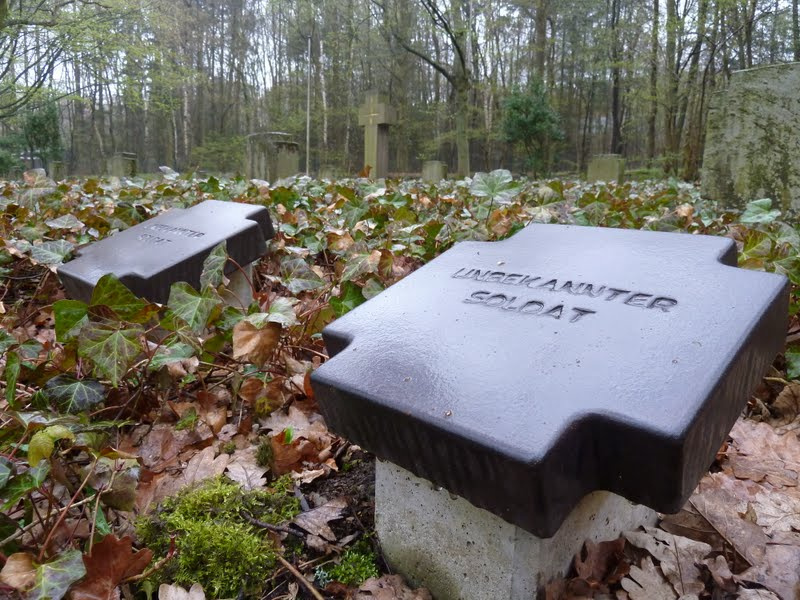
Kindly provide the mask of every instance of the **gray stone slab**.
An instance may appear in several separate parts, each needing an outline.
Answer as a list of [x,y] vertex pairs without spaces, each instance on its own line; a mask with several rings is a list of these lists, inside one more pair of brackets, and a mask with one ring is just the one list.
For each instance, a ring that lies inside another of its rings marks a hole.
[[727,88],[712,95],[710,104],[703,161],[701,193],[706,197],[720,201],[728,207],[743,208],[748,201],[766,197],[773,199],[775,207],[800,211],[800,92],[800,62],[754,68],[733,73]]
[[608,154],[606,155],[599,155],[592,158],[587,169],[587,182],[596,182],[598,181],[622,183],[624,181],[625,167],[625,160],[619,154]]
[[730,238],[554,225],[531,225],[506,241],[491,243],[462,243],[328,326],[323,334],[332,358],[312,375],[312,381],[324,415],[331,429],[386,459],[541,537],[550,537],[581,498],[593,490],[607,490],[664,513],[679,510],[709,466],[755,386],[783,344],[788,316],[788,281],[782,276],[736,268],[736,246]]
[[[171,284],[182,280],[198,288],[204,260],[212,249],[223,241],[227,241],[227,252],[242,268],[262,256],[266,251],[266,243],[274,234],[268,210],[261,206],[212,200],[207,200],[188,209],[174,209],[79,250],[77,258],[59,267],[58,274],[69,296],[85,301],[89,300],[96,282],[106,273],[113,273],[136,294],[156,302],[167,302]],[[229,274],[237,268],[230,262],[225,268]]]

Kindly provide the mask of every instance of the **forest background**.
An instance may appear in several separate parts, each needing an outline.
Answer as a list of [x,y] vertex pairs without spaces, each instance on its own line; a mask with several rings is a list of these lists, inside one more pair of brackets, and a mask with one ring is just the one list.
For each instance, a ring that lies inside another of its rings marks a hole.
[[[350,175],[364,167],[358,112],[368,89],[380,90],[399,113],[390,135],[390,170],[397,174],[419,172],[423,160],[441,159],[459,174],[504,167],[520,172],[552,171],[581,172],[593,154],[613,152],[625,155],[631,165],[694,180],[699,176],[709,101],[735,70],[800,59],[798,0],[571,0],[283,0],[0,0],[0,172],[10,172],[23,159],[64,160],[69,174],[101,173],[106,159],[117,151],[136,152],[143,172],[165,164],[179,170],[240,171],[247,133],[278,130],[292,134],[306,152],[306,107],[310,106],[309,161],[312,174],[326,166]],[[538,130],[522,118],[525,112],[538,114]],[[537,141],[526,153],[520,134]]]

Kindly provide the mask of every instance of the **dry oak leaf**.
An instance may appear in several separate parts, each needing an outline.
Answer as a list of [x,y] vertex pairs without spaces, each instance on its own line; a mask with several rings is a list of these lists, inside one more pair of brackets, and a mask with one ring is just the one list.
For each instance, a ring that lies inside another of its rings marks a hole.
[[344,497],[334,499],[320,506],[300,514],[296,516],[293,522],[301,528],[311,534],[319,536],[329,541],[336,541],[336,536],[328,524],[331,521],[337,520],[342,518],[347,507],[347,501]]
[[771,591],[761,589],[743,589],[738,590],[738,600],[782,600]]
[[713,551],[710,545],[683,537],[674,535],[659,529],[645,526],[645,532],[627,532],[623,535],[632,545],[646,550],[660,562],[661,569],[675,590],[681,597],[685,595],[700,594],[705,590],[705,585],[700,579],[700,571],[696,565],[701,562]]
[[196,583],[187,591],[179,585],[161,584],[158,590],[158,600],[205,600],[206,597],[203,588],[200,584]]
[[770,407],[771,411],[774,415],[774,418],[770,420],[770,424],[777,427],[782,427],[790,424],[797,418],[800,413],[800,383],[795,382],[791,382],[784,387]]
[[621,581],[622,586],[632,600],[675,600],[677,596],[672,588],[655,566],[649,557],[644,557],[641,568],[632,565],[629,576]]
[[766,423],[740,419],[735,423],[730,435],[734,442],[728,452],[731,470],[738,479],[747,479],[758,482],[765,480],[776,487],[797,486],[800,469],[800,440],[795,432],[791,431],[780,434],[772,426]]
[[625,561],[624,555],[625,539],[621,537],[616,540],[596,543],[589,539],[585,542],[583,551],[577,554],[574,561],[576,572],[579,578],[584,580],[593,587],[603,584],[612,586],[628,573],[630,565]]
[[71,600],[109,600],[114,597],[115,590],[119,584],[128,578],[141,574],[153,558],[152,551],[145,548],[134,552],[132,548],[132,539],[128,536],[118,539],[112,533],[105,536],[101,542],[93,546],[91,554],[84,554],[83,559],[86,570],[86,575],[80,582],[71,588],[70,596]]
[[742,517],[760,489],[759,485],[749,481],[737,480],[723,473],[715,473],[704,476],[689,502],[750,565],[758,564],[763,560],[766,553],[767,537],[761,527]]
[[276,322],[268,322],[261,328],[243,319],[235,325],[233,331],[233,359],[243,359],[260,366],[267,362],[278,345],[281,336],[282,326]]
[[256,457],[257,448],[254,445],[244,449],[235,451],[227,467],[226,476],[230,479],[238,483],[246,490],[251,490],[264,487],[266,483],[265,475],[269,468],[260,466]]
[[385,575],[379,578],[371,578],[364,582],[353,595],[352,600],[432,600],[432,596],[428,590],[424,588],[412,589],[406,585],[401,576],[397,575]]
[[768,544],[765,559],[761,564],[751,567],[736,577],[736,581],[744,581],[760,584],[776,594],[783,600],[795,600],[800,597],[800,546],[779,544]]
[[22,592],[30,588],[34,585],[36,576],[36,568],[33,555],[25,552],[19,552],[9,556],[5,564],[0,572],[0,583],[1,583]]

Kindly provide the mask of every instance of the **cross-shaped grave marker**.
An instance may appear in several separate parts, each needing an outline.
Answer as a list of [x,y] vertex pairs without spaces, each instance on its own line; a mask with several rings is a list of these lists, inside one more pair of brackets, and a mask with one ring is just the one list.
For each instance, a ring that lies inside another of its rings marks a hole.
[[396,113],[395,109],[382,101],[378,93],[374,91],[369,91],[359,113],[359,125],[364,126],[364,165],[372,168],[371,175],[377,178],[388,176],[388,127],[396,122]]
[[[503,242],[463,242],[328,326],[322,334],[332,358],[311,376],[317,398],[330,429],[378,455],[375,526],[388,562],[441,598],[530,598],[538,586],[565,569],[585,538],[609,539],[652,518],[619,496],[662,512],[678,512],[706,471],[751,393],[784,343],[788,311],[788,279],[779,275],[736,268],[736,243],[723,237],[554,225],[531,225]],[[436,492],[428,481],[462,498]]]

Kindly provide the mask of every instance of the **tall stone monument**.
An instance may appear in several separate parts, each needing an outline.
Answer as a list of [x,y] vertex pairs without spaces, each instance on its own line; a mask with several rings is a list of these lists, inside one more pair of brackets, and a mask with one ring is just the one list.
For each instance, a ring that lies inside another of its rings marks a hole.
[[732,207],[741,208],[750,200],[766,197],[772,198],[782,209],[800,209],[800,62],[749,69],[733,73],[728,88],[712,96],[709,113],[703,162],[701,192],[704,197],[719,200]]
[[364,126],[364,166],[371,166],[371,176],[378,178],[388,176],[388,130],[390,125],[396,122],[396,110],[383,101],[377,91],[369,91],[359,113],[359,125]]
[[247,139],[245,174],[249,178],[255,178],[273,181],[294,175],[300,171],[299,164],[299,144],[292,139],[291,134],[280,132],[263,132],[247,135]]

